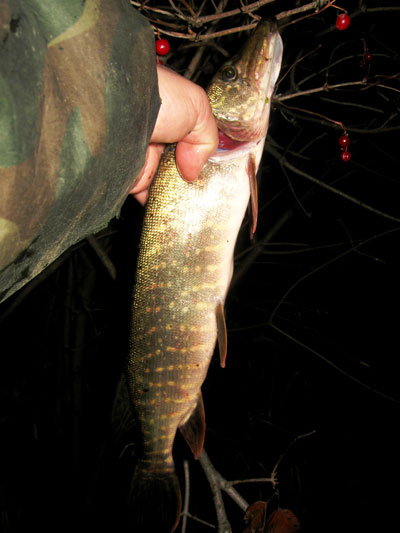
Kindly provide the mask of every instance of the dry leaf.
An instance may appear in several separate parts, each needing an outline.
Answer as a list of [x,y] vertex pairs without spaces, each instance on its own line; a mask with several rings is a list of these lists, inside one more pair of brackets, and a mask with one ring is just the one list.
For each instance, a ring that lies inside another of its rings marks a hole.
[[244,518],[247,526],[243,533],[263,533],[265,525],[265,518],[267,503],[262,501],[258,501],[249,506],[246,511]]
[[292,533],[299,530],[300,526],[296,516],[295,516],[293,512],[288,509],[281,509],[279,508],[270,514],[267,525],[266,533]]

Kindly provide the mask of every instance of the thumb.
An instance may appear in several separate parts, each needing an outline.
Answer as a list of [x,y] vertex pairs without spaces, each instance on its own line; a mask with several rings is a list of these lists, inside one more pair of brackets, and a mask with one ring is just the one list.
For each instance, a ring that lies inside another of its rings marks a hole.
[[176,162],[179,170],[183,178],[188,181],[192,181],[196,180],[208,158],[215,152],[216,148],[215,144],[192,144],[182,141],[177,144],[176,153]]
[[218,146],[218,133],[217,126],[208,101],[206,94],[202,92],[202,98],[196,102],[197,112],[196,121],[192,130],[178,142],[176,150],[176,159],[177,165],[184,179],[191,181],[195,180],[209,157],[214,154]]

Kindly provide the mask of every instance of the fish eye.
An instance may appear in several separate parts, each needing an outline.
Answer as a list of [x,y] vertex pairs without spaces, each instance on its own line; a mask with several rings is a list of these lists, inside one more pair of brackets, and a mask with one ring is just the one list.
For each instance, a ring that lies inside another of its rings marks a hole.
[[237,80],[236,79],[238,74],[236,69],[234,66],[230,65],[223,68],[221,74],[222,80],[228,82]]

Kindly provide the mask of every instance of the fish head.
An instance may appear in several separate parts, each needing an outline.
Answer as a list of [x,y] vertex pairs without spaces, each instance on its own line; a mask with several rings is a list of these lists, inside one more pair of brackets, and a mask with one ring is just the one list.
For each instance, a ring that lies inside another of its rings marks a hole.
[[229,138],[239,142],[254,142],[262,138],[266,133],[268,126],[271,99],[275,83],[279,74],[283,48],[282,41],[275,23],[267,20],[260,23],[238,56],[226,62],[212,79],[207,91],[213,113],[220,131]]

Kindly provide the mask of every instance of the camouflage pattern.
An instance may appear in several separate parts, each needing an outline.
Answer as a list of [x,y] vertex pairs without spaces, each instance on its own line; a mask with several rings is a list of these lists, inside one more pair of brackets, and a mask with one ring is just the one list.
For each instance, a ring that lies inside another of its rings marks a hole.
[[86,236],[105,227],[111,218],[117,215],[144,162],[145,153],[159,107],[153,33],[147,21],[124,0],[0,0],[0,302],[35,276],[70,246]]

